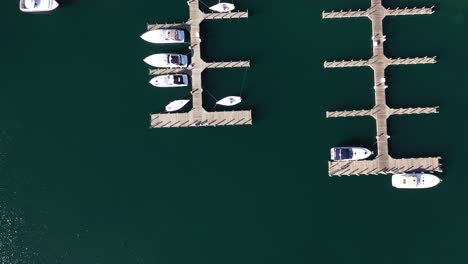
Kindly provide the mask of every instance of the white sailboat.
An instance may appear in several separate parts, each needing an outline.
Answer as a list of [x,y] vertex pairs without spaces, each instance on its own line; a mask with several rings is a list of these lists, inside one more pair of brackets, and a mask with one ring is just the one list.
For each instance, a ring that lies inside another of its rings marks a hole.
[[228,96],[216,102],[216,104],[226,106],[233,106],[240,103],[242,101],[241,97],[237,96]]
[[219,3],[215,5],[210,7],[209,9],[213,11],[221,13],[225,13],[230,12],[235,9],[235,5],[230,3],[228,3],[222,2],[224,3],[219,2]]
[[154,30],[148,31],[141,35],[141,38],[146,41],[151,43],[162,44],[179,43],[183,43],[185,40],[185,34],[183,30],[171,29],[156,29],[158,30]]
[[406,174],[396,174],[392,176],[392,186],[396,188],[403,189],[424,189],[433,187],[437,185],[443,181],[436,176],[431,174],[423,173],[408,173]]
[[28,12],[32,13],[35,12],[43,12],[50,11],[55,9],[60,5],[54,0],[20,0],[19,3],[19,7],[22,12]]
[[173,112],[179,110],[185,106],[190,100],[176,100],[171,102],[165,107],[165,110],[168,112]]

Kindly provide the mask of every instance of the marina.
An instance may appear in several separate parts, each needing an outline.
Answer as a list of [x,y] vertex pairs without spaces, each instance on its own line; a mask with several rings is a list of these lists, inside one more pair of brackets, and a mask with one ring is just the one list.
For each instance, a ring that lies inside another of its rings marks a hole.
[[372,23],[372,28],[373,56],[368,60],[334,61],[324,63],[324,68],[372,67],[374,75],[375,106],[369,110],[335,111],[326,113],[327,118],[370,116],[375,119],[377,131],[376,135],[378,155],[372,160],[332,161],[328,162],[328,172],[330,176],[370,175],[385,174],[396,174],[416,171],[433,172],[442,172],[440,161],[441,157],[398,159],[391,157],[389,153],[389,144],[388,140],[390,137],[387,132],[387,119],[393,115],[427,114],[438,113],[438,107],[426,107],[393,109],[388,106],[386,100],[386,90],[388,87],[386,84],[385,71],[388,66],[402,65],[431,64],[436,63],[436,57],[408,58],[399,58],[393,59],[385,57],[384,48],[384,42],[387,40],[383,30],[383,20],[388,16],[419,15],[429,15],[434,12],[433,7],[394,9],[387,9],[382,4],[382,0],[371,0],[371,7],[363,11],[359,10],[355,11],[340,11],[322,12],[322,19],[354,18],[365,17],[370,19]]
[[160,29],[184,29],[188,31],[190,36],[191,63],[187,68],[169,69],[151,69],[149,75],[176,74],[185,73],[190,76],[192,87],[191,93],[192,109],[186,113],[165,113],[151,114],[151,128],[199,127],[204,126],[221,126],[252,125],[252,117],[251,110],[235,111],[227,111],[209,112],[204,109],[202,95],[203,91],[202,80],[202,73],[204,69],[250,67],[250,61],[218,62],[205,62],[201,56],[201,50],[200,25],[204,20],[217,19],[233,19],[248,18],[248,12],[207,13],[200,10],[199,0],[187,0],[189,6],[190,18],[186,23],[164,24],[147,24],[148,31]]
[[[328,177],[328,164],[331,147],[363,147],[374,153],[350,157],[365,162],[377,158],[373,71],[370,66],[323,69],[323,62],[369,60],[372,56],[371,24],[368,18],[322,20],[322,11],[368,10],[371,0],[327,1],[224,1],[237,5],[233,11],[248,11],[248,19],[206,20],[201,24],[201,57],[206,63],[218,61],[250,61],[250,68],[205,69],[203,73],[203,108],[209,111],[252,110],[253,125],[162,129],[150,129],[150,114],[167,113],[166,105],[179,100],[190,100],[182,109],[174,111],[182,102],[169,109],[174,115],[192,110],[191,79],[186,68],[164,70],[182,70],[165,80],[164,74],[148,75],[150,67],[142,59],[156,53],[186,54],[190,66],[189,31],[181,27],[184,37],[175,34],[147,35],[151,43],[140,38],[147,30],[147,23],[184,22],[189,20],[187,1],[100,1],[56,0],[61,6],[44,13],[26,13],[19,10],[18,1],[6,1],[0,12],[5,25],[2,46],[2,117],[1,144],[2,150],[0,263],[103,263],[213,264],[232,262],[331,263],[373,264],[381,262],[404,264],[468,263],[466,251],[468,212],[461,210],[468,195],[464,149],[468,149],[468,142],[463,136],[468,130],[461,121],[468,112],[466,105],[468,77],[465,73],[468,3],[458,0],[432,1],[382,1],[385,8],[435,6],[433,15],[387,17],[383,20],[386,58],[391,59],[418,57],[438,60],[436,64],[396,66],[386,68],[386,103],[392,114],[388,120],[389,154],[394,158],[441,157],[443,173],[417,171],[403,163],[390,164],[408,172],[372,175],[376,167],[356,162],[341,171],[346,174],[358,169],[371,176]],[[243,101],[233,107],[215,104],[228,96],[241,96]],[[207,14],[220,0],[201,0],[200,9]],[[349,157],[338,152],[340,161],[332,170],[349,164]],[[403,238],[411,248],[393,251]],[[180,75],[187,77],[187,86],[175,87]],[[412,219],[418,226],[408,231],[405,219]],[[325,118],[333,113],[356,118]],[[158,76],[156,87],[148,82]],[[212,13],[229,17],[229,13]]]

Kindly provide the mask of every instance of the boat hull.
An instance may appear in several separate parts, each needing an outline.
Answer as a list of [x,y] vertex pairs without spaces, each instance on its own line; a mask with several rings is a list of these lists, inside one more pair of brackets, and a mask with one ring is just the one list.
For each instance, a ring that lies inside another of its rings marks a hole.
[[[162,75],[154,77],[150,80],[150,84],[156,87],[163,88],[168,88],[183,87],[188,85],[188,76],[186,75]],[[176,82],[175,83],[174,78],[180,78],[181,80],[180,82]]]
[[226,106],[233,106],[238,104],[242,101],[241,97],[237,96],[228,96],[216,102],[216,104]]
[[362,160],[366,159],[374,153],[368,149],[360,147],[336,147],[330,149],[331,160],[336,161],[349,161]]
[[189,101],[190,100],[177,100],[169,103],[165,108],[166,111],[168,112],[172,112],[177,111],[184,107]]
[[425,189],[434,187],[442,182],[442,180],[436,176],[431,174],[423,173],[410,173],[406,174],[396,174],[392,176],[392,186],[399,189]]
[[183,30],[167,29],[157,29],[159,30],[154,30],[146,32],[140,36],[142,39],[148,42],[156,44],[167,44],[184,43],[185,39],[185,34]]
[[29,13],[33,13],[46,12],[51,11],[55,9],[59,6],[59,3],[54,0],[41,0],[37,6],[35,7],[28,8],[26,2],[28,0],[20,0],[19,3],[19,7],[20,11]]
[[215,5],[210,7],[209,9],[213,11],[221,13],[225,13],[233,11],[235,8],[234,4],[228,3],[219,3]]
[[[188,58],[186,55],[172,54],[154,54],[145,58],[144,61],[145,62],[150,65],[154,67],[163,68],[183,68],[187,67],[188,62]],[[179,56],[180,60],[180,64],[176,64],[169,61],[168,59],[168,55],[175,56]]]

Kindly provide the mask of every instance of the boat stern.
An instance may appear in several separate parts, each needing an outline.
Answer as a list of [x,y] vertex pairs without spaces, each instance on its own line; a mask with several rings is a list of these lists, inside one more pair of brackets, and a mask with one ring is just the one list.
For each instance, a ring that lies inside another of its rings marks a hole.
[[188,66],[188,56],[186,55],[181,55],[181,67],[185,68],[186,67]]
[[335,153],[335,148],[331,148],[330,151],[330,156],[331,160],[335,160],[336,156],[335,155],[336,151]]
[[185,32],[183,30],[179,30],[177,31],[178,33],[178,38],[177,40],[181,43],[185,42]]
[[183,76],[182,74],[183,83],[184,85],[188,85],[189,82],[188,75],[184,74]]

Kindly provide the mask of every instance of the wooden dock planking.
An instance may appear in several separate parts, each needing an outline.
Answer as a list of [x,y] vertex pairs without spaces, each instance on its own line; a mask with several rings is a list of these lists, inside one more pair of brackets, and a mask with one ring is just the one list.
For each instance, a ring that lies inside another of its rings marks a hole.
[[216,126],[252,125],[251,111],[242,111],[208,112],[203,110],[197,113],[193,110],[187,113],[174,113],[152,114],[151,117],[151,128],[161,128],[184,127]]
[[377,3],[372,3],[372,7],[367,10],[362,11],[362,10],[337,11],[325,12],[325,10],[322,14],[322,18],[325,19],[351,18],[355,18],[368,17],[375,16],[374,12],[378,11],[382,11],[384,14],[384,16],[394,16],[417,15],[429,15],[434,13],[434,6],[429,8],[425,7],[420,8],[386,9],[381,5],[381,2],[375,2]]
[[341,176],[364,175],[392,174],[397,173],[402,173],[414,171],[439,172],[442,172],[441,166],[439,162],[440,157],[435,157],[431,158],[421,158],[399,159],[388,158],[384,167],[379,159],[354,161],[332,161],[328,162],[328,166],[329,176]]
[[183,29],[190,30],[190,26],[186,23],[166,23],[164,24],[147,24],[147,29],[148,31],[160,29]]
[[205,68],[217,69],[226,68],[235,68],[246,67],[250,67],[250,61],[231,61],[227,62],[206,62],[205,64]]
[[208,112],[203,108],[203,97],[202,72],[207,68],[221,68],[250,67],[250,61],[212,62],[206,63],[201,57],[201,49],[200,24],[206,19],[231,19],[248,18],[248,12],[212,13],[205,13],[200,10],[199,5],[200,0],[188,0],[190,19],[185,23],[163,24],[148,24],[148,30],[168,28],[182,28],[188,30],[190,37],[191,63],[187,69],[150,69],[150,75],[156,75],[174,73],[186,73],[190,75],[192,87],[191,93],[192,97],[192,110],[187,113],[173,113],[151,114],[151,128],[184,127],[216,126],[231,125],[252,125],[252,116],[250,110],[244,111]]
[[335,111],[326,113],[326,118],[345,117],[372,116],[376,121],[376,127],[377,133],[376,137],[378,153],[377,157],[373,160],[369,160],[342,162],[337,162],[333,161],[329,162],[329,176],[357,175],[373,175],[378,174],[401,173],[415,171],[441,172],[440,157],[425,158],[395,159],[390,156],[389,152],[387,120],[391,115],[424,114],[438,113],[438,107],[407,108],[391,109],[386,102],[386,87],[385,70],[388,66],[395,65],[430,64],[436,63],[436,57],[410,58],[404,58],[390,59],[385,56],[384,51],[384,43],[386,40],[383,29],[383,21],[386,16],[413,15],[424,15],[433,13],[433,7],[429,8],[421,8],[387,9],[382,6],[382,0],[371,0],[371,6],[368,10],[328,12],[323,12],[322,16],[324,19],[337,18],[344,18],[367,17],[372,21],[372,28],[373,56],[369,60],[333,61],[324,63],[324,68],[361,67],[371,67],[374,72],[375,105],[373,109],[369,110]]
[[433,6],[429,8],[425,7],[421,8],[410,8],[398,9],[400,8],[392,9],[387,9],[386,12],[386,16],[394,16],[413,15],[429,15],[434,13],[434,6]]
[[204,20],[205,19],[231,19],[248,18],[249,14],[248,11],[243,11],[245,12],[237,12],[219,13],[213,13],[205,14]]
[[388,117],[392,115],[402,115],[425,114],[429,114],[438,113],[438,107],[428,107],[406,108],[402,108],[394,109],[387,107],[381,107],[377,106],[370,110],[364,110],[366,109],[361,110],[341,111],[326,111],[326,118],[333,118],[354,117],[371,116],[375,118],[379,118],[377,114],[381,112]]
[[173,74],[180,74],[186,73],[190,72],[186,69],[181,68],[175,69],[167,69],[160,68],[156,69],[149,69],[149,75],[156,75]]

